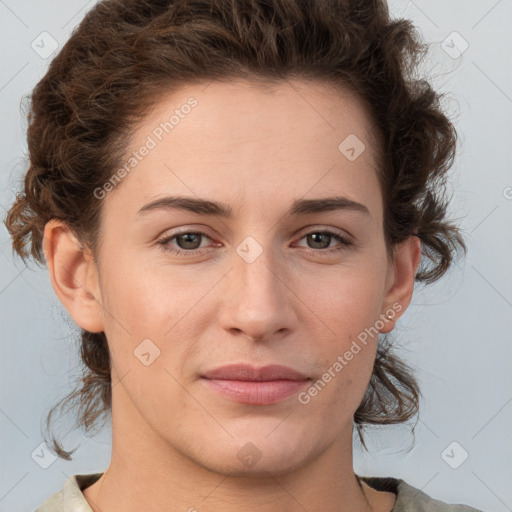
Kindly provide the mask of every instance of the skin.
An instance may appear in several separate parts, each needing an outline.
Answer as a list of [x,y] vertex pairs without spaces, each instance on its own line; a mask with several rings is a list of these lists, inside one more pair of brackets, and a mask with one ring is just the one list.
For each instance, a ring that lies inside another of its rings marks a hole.
[[[371,121],[359,100],[347,91],[329,88],[326,84],[294,80],[266,90],[243,80],[189,85],[165,97],[134,131],[129,153],[141,147],[158,124],[193,96],[199,102],[102,201],[101,238],[95,260],[60,220],[46,225],[44,247],[53,288],[75,322],[86,330],[106,333],[112,357],[112,459],[102,478],[83,492],[94,512],[141,511],[150,503],[152,511],[260,511],[390,511],[396,495],[358,486],[352,464],[353,416],[369,383],[379,337],[370,337],[359,353],[307,404],[301,403],[296,394],[274,405],[241,404],[209,390],[199,374],[229,363],[280,364],[292,367],[317,381],[350,346],[358,335],[398,304],[402,309],[379,330],[388,333],[409,304],[422,249],[416,236],[395,247],[393,260],[387,257],[383,228],[383,201],[375,166],[377,149]],[[144,205],[171,194],[227,203],[234,211],[232,220],[167,208],[138,213]],[[348,209],[294,216],[285,214],[294,200],[327,198],[336,195],[363,204],[369,213]],[[367,147],[355,161],[349,161],[337,147],[350,134],[355,134]],[[263,251],[250,264],[235,251],[246,237],[252,237]],[[192,257],[167,253],[158,242],[178,232],[205,232],[205,236],[171,239],[166,246],[191,251]],[[133,353],[148,338],[161,352],[147,367]],[[249,442],[262,457],[252,466],[242,463],[237,454]],[[307,235],[326,229],[354,241],[348,247],[327,236],[319,240]],[[341,249],[326,255],[326,247]]]

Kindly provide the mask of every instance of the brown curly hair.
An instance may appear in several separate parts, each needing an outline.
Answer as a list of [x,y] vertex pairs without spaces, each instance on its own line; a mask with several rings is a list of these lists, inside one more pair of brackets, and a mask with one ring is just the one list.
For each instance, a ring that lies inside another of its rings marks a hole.
[[[92,192],[103,185],[119,166],[134,126],[163,95],[192,82],[241,78],[270,84],[291,78],[315,79],[354,91],[369,111],[382,144],[378,172],[384,200],[384,229],[388,251],[411,235],[420,237],[424,254],[415,281],[429,283],[441,277],[450,267],[459,248],[466,249],[458,227],[447,220],[446,175],[454,160],[457,133],[440,106],[441,95],[435,92],[427,80],[414,77],[417,65],[428,49],[409,20],[391,18],[385,0],[104,0],[93,6],[51,63],[47,72],[30,94],[27,137],[30,163],[23,186],[5,220],[13,241],[13,248],[24,260],[31,255],[38,263],[44,263],[42,241],[45,224],[53,218],[63,220],[94,253],[99,228],[101,205]],[[366,425],[406,422],[418,413],[420,389],[409,367],[393,353],[387,335],[379,345],[370,383],[353,419],[364,447],[363,430]],[[65,399],[51,409],[45,422],[48,429],[56,407],[79,406],[77,426],[84,426],[86,434],[111,407],[110,355],[105,334],[81,331],[81,360],[84,366],[81,382]],[[53,435],[49,446],[60,457],[70,460],[70,455]]]

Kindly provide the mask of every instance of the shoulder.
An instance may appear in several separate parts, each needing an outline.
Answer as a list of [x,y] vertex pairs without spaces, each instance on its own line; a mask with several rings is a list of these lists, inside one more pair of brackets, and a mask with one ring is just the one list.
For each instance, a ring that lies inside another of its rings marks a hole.
[[[463,504],[450,504],[434,499],[422,491],[410,485],[403,480],[389,477],[359,477],[371,487],[379,491],[394,492],[397,496],[392,512],[482,512],[482,511]],[[91,509],[83,495],[82,490],[94,483],[103,473],[73,475],[67,480],[61,490],[48,498],[35,512],[91,512]]]
[[71,477],[65,482],[61,490],[49,497],[35,512],[93,512],[83,495],[82,490],[93,484],[104,473],[93,473],[91,474],[78,474]]
[[395,504],[391,512],[484,512],[480,510],[463,504],[448,504],[433,498],[422,491],[399,479],[388,477],[359,477],[371,487],[379,491],[394,492],[397,496]]

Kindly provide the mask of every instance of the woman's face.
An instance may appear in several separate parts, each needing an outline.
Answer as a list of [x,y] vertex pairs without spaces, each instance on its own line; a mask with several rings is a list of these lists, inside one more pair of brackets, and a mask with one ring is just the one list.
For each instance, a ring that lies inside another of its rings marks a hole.
[[[319,456],[332,446],[346,446],[352,432],[353,415],[364,395],[372,370],[378,338],[375,331],[389,331],[408,301],[395,294],[396,269],[387,257],[383,229],[383,203],[375,166],[375,151],[370,122],[358,101],[347,92],[336,92],[319,83],[289,81],[267,91],[239,81],[227,83],[194,84],[170,95],[136,128],[119,182],[102,200],[102,231],[99,249],[98,301],[103,304],[99,312],[111,353],[113,368],[113,423],[141,433],[139,450],[161,449],[156,456],[175,452],[204,467],[230,473],[258,471],[285,472]],[[273,374],[274,382],[238,382],[244,375],[206,379],[204,375],[223,366],[241,364],[253,366],[284,365],[305,376],[303,380],[291,381]],[[177,197],[190,199],[189,203],[174,202]]]

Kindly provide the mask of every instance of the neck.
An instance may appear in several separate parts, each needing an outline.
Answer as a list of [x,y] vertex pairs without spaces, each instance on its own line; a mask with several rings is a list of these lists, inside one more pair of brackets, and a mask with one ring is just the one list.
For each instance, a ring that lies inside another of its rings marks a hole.
[[[139,416],[130,411],[130,418],[124,417],[130,405],[118,396],[118,400],[113,401],[112,416],[112,456],[110,465],[98,481],[82,492],[94,512],[128,512],[146,509],[150,503],[152,512],[196,512],[206,509],[210,512],[238,512],[242,509],[247,512],[260,512],[320,510],[324,512],[377,512],[377,503],[382,501],[383,494],[359,483],[352,466],[352,425],[348,425],[324,451],[297,467],[278,472],[264,469],[256,470],[258,464],[244,472],[215,471],[207,462],[194,458],[166,442]],[[391,496],[387,496],[387,506],[381,510],[389,511]],[[130,425],[129,429],[120,426]]]

